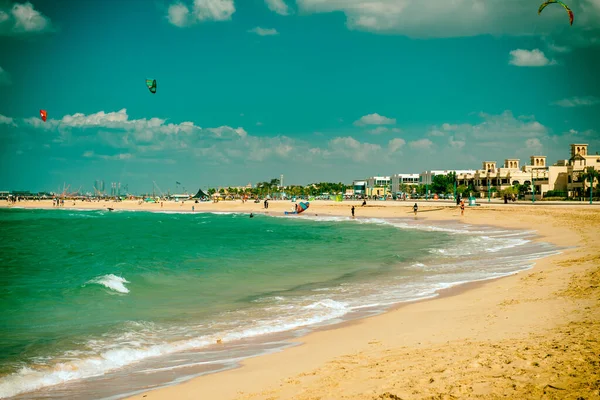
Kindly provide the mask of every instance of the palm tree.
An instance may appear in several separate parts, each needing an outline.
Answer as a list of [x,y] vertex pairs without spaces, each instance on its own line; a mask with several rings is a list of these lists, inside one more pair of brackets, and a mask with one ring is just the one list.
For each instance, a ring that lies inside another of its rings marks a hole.
[[587,167],[585,171],[581,173],[580,172],[579,179],[583,182],[584,192],[586,188],[586,184],[589,184],[590,192],[590,198],[592,198],[593,192],[594,181],[598,180],[599,182],[600,180],[600,172],[594,169],[596,168],[593,167]]

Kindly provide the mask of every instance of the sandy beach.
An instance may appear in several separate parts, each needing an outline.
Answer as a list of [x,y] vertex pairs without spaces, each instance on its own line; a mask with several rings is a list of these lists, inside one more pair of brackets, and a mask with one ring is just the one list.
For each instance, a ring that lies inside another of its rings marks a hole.
[[[131,399],[450,399],[458,398],[573,399],[600,399],[600,243],[600,207],[587,205],[507,204],[493,203],[467,208],[463,217],[459,209],[449,202],[419,202],[418,220],[452,220],[474,225],[478,224],[537,231],[541,240],[563,247],[562,254],[537,261],[533,269],[500,279],[464,285],[447,290],[434,299],[401,305],[384,314],[312,333],[296,340],[302,344],[277,353],[248,359],[242,362],[241,368],[203,376],[181,384],[140,394]],[[292,203],[272,201],[266,211],[261,203],[246,202],[192,203],[139,204],[135,202],[66,202],[64,208],[79,209],[107,208],[152,211],[193,211],[269,213],[276,216],[291,208]],[[318,202],[312,202],[307,214],[350,216],[350,206],[356,205],[356,217],[412,218],[412,202],[371,202],[364,208],[357,202]],[[52,208],[51,201],[17,203],[15,207]]]

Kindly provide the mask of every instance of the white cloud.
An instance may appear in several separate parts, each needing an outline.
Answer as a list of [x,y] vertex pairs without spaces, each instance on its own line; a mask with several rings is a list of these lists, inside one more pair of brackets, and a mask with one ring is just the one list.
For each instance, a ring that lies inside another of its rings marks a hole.
[[11,80],[10,76],[1,66],[0,68],[0,86],[3,85],[9,85],[12,83]]
[[568,27],[568,18],[563,9],[560,13],[549,9],[537,16],[537,4],[521,1],[460,0],[454,1],[438,0],[297,0],[299,10],[304,13],[320,13],[340,11],[346,15],[348,28],[383,33],[394,33],[419,38],[472,36],[488,34],[497,35],[538,35],[542,36],[559,31],[563,36],[572,32],[556,28],[566,25],[570,31],[584,32],[599,27],[600,7],[597,0],[581,0],[570,5],[574,11],[576,23],[573,27]]
[[[400,154],[410,165],[424,169],[433,162],[432,168],[477,168],[481,157],[501,160],[507,157],[527,158],[533,153],[548,151],[549,161],[558,143],[585,138],[591,145],[600,134],[590,131],[589,136],[566,137],[572,133],[563,132],[555,138],[550,136],[549,130],[532,116],[516,116],[509,111],[496,115],[478,113],[480,121],[470,124],[451,122],[433,128],[445,133],[444,137],[413,136],[408,132],[399,137],[392,135],[385,140],[374,143],[346,135],[328,139],[314,135],[302,138],[254,136],[242,127],[222,126],[202,129],[193,122],[171,123],[162,118],[132,119],[124,109],[116,112],[78,113],[42,122],[38,117],[24,121],[17,119],[20,130],[4,128],[7,133],[23,141],[35,138],[31,145],[40,147],[57,142],[61,148],[73,148],[78,156],[92,160],[130,160],[135,163],[159,159],[196,160],[206,166],[229,165],[232,171],[239,171],[243,175],[247,167],[265,169],[266,173],[278,163],[285,162],[291,165],[310,165],[317,177],[331,170],[333,180],[338,173],[346,178],[349,174],[361,174],[375,167],[393,170]],[[45,130],[44,134],[28,134],[26,128]],[[434,158],[422,156],[434,150],[439,150]],[[12,119],[0,117],[0,121],[14,123]],[[390,126],[373,126],[386,128],[391,132]],[[556,156],[562,154],[556,149]],[[11,150],[25,147],[21,145]]]
[[447,133],[443,131],[436,128],[432,128],[428,133],[428,136],[437,137],[442,137],[446,135]]
[[600,104],[600,99],[596,97],[592,96],[587,96],[583,97],[573,97],[565,99],[560,100],[551,104],[562,107],[569,108],[583,106],[591,106],[595,105]]
[[242,127],[234,128],[227,126],[223,126],[216,128],[209,128],[205,130],[212,132],[215,136],[215,138],[222,139],[241,138],[245,138],[247,135],[247,133]]
[[[431,137],[437,144],[444,147],[450,152],[456,155],[456,160],[460,161],[470,154],[489,154],[489,157],[523,156],[522,150],[527,148],[522,144],[529,139],[537,139],[541,143],[549,137],[550,133],[549,129],[541,123],[533,116],[516,116],[509,110],[497,115],[483,113],[479,113],[480,122],[473,124],[445,124],[439,127],[432,127],[432,132],[442,132],[445,136]],[[444,142],[440,141],[442,137],[447,138]],[[451,130],[443,131],[444,127]],[[468,147],[468,151],[463,150]]]
[[100,111],[96,113],[87,115],[80,113],[76,113],[72,115],[65,115],[61,120],[49,119],[45,122],[38,118],[29,118],[24,121],[33,127],[49,129],[58,128],[88,128],[93,127],[97,128],[120,129],[131,131],[136,131],[151,130],[165,134],[191,133],[193,130],[202,129],[191,122],[183,122],[178,124],[166,123],[166,120],[158,118],[144,119],[129,119],[126,108],[116,112],[108,112]]
[[174,3],[169,6],[168,11],[167,18],[170,23],[178,27],[184,27],[189,25],[194,21],[191,17],[189,8],[185,5],[181,3]]
[[167,14],[167,18],[170,23],[178,27],[188,27],[198,22],[209,21],[225,21],[230,20],[235,11],[234,0],[194,0],[192,9],[182,2],[177,2],[170,5]]
[[9,36],[29,34],[36,34],[53,31],[52,23],[49,18],[45,16],[35,9],[33,5],[29,2],[23,3],[15,3],[9,8],[0,7],[0,36]]
[[379,127],[369,130],[367,130],[367,133],[371,134],[376,135],[384,133],[392,132],[393,133],[401,133],[401,129],[397,128],[392,128],[390,129],[386,127],[382,126],[377,126]]
[[526,148],[530,150],[539,154],[541,154],[542,150],[543,150],[543,146],[540,140],[541,139],[536,138],[526,139],[525,144]]
[[14,121],[13,118],[7,117],[3,115],[0,114],[0,125],[10,125],[15,127],[17,126]]
[[539,67],[551,65],[555,65],[557,61],[548,59],[541,50],[537,49],[531,50],[517,49],[510,52],[510,57],[509,64],[521,67]]
[[277,35],[279,34],[276,29],[272,29],[257,27],[247,31],[250,33],[254,33],[260,36],[268,36]]
[[339,137],[332,139],[329,143],[330,152],[325,154],[326,156],[330,155],[339,156],[358,162],[374,161],[377,155],[382,149],[380,145],[368,143],[363,143],[349,136],[347,137]]
[[371,125],[390,125],[396,123],[396,119],[390,118],[382,116],[377,113],[369,114],[362,117],[358,120],[353,123],[358,126]]
[[442,129],[445,131],[452,131],[458,129],[458,127],[460,126],[447,123],[443,123],[445,124],[442,124]]
[[546,44],[546,46],[549,51],[557,53],[569,53],[571,50],[571,48],[567,46],[561,46],[554,43],[555,42],[551,42]]
[[448,140],[448,143],[452,148],[461,149],[465,146],[466,142],[465,140],[455,140],[455,138],[454,136],[450,136]]
[[409,142],[408,144],[411,148],[415,149],[419,149],[423,150],[428,149],[432,147],[433,143],[431,140],[425,138],[418,140]]
[[480,112],[479,116],[484,120],[481,124],[475,125],[464,125],[464,128],[471,131],[472,136],[477,139],[481,139],[487,141],[494,140],[505,141],[513,138],[526,137],[541,137],[548,134],[548,129],[543,125],[537,121],[529,118],[515,118],[512,112],[508,110],[499,115],[492,115]]
[[106,160],[127,160],[133,158],[133,155],[129,153],[120,153],[112,155],[107,155],[97,154],[93,151],[86,151],[81,155],[85,158],[96,158]]
[[391,153],[393,153],[401,149],[406,143],[405,139],[399,138],[395,138],[390,140],[388,144],[388,148]]
[[232,15],[235,11],[235,8],[233,0],[194,0],[194,12],[199,21],[209,20],[220,21],[230,20]]
[[265,0],[265,2],[269,9],[281,15],[289,15],[289,9],[286,3],[282,0]]

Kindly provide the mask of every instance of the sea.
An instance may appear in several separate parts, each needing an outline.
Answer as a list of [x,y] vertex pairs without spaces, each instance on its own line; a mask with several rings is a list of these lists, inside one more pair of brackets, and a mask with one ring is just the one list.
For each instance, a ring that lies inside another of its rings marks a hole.
[[191,378],[235,367],[245,358],[282,350],[296,343],[290,339],[348,320],[379,314],[396,304],[434,297],[439,291],[459,284],[507,276],[531,268],[536,259],[558,253],[561,249],[536,239],[536,232],[510,230],[452,222],[426,221],[412,218],[380,219],[317,216],[308,212],[299,216],[270,216],[259,214],[228,213],[7,209],[0,210],[0,398],[33,399],[118,399],[154,388],[182,382]]

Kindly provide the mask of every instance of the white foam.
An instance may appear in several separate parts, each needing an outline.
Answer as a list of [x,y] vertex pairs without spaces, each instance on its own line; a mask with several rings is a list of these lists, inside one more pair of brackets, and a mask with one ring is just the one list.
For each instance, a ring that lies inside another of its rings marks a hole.
[[[150,357],[172,354],[178,352],[206,347],[213,344],[219,339],[225,342],[292,330],[297,328],[316,324],[342,316],[351,310],[345,304],[329,299],[323,300],[309,304],[303,308],[311,311],[299,316],[294,312],[281,317],[279,313],[274,313],[277,317],[273,319],[258,320],[249,326],[244,327],[170,343],[164,343],[142,346],[137,342],[131,347],[124,346],[125,342],[110,346],[105,343],[88,343],[91,347],[110,348],[97,355],[83,359],[73,360],[56,364],[51,367],[36,370],[26,367],[11,375],[3,378],[0,382],[0,398],[15,396],[20,393],[34,391],[42,388],[80,379],[103,375],[107,372],[135,363]],[[294,308],[286,304],[280,310]]]
[[107,288],[117,292],[125,294],[130,292],[128,288],[124,284],[129,283],[125,278],[111,274],[101,276],[97,277],[87,282],[90,283],[99,284]]

